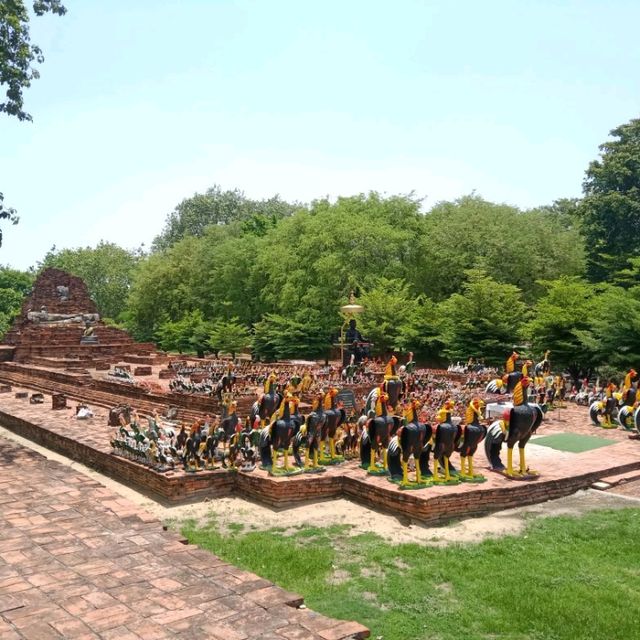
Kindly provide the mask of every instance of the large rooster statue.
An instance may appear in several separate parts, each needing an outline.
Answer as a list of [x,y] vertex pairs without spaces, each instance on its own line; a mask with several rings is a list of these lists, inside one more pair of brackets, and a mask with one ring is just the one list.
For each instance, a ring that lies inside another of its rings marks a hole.
[[[528,402],[528,388],[531,380],[526,375],[517,382],[513,392],[513,406],[505,410],[502,420],[490,425],[485,442],[485,451],[493,470],[502,472],[507,477],[517,479],[531,479],[538,476],[538,473],[528,468],[525,459],[525,446],[542,421],[543,413],[539,405]],[[505,470],[500,458],[500,449],[505,440],[508,448],[507,466]],[[513,448],[517,442],[519,449],[519,469],[513,470]]]
[[[391,480],[395,481],[399,480],[401,488],[421,488],[428,485],[421,476],[420,458],[423,454],[424,450],[432,435],[432,427],[419,421],[418,411],[420,407],[420,401],[413,399],[405,404],[404,417],[405,424],[401,426],[390,442],[388,449],[388,463]],[[409,465],[409,459],[413,455],[415,470],[415,482],[410,482],[408,477]]]

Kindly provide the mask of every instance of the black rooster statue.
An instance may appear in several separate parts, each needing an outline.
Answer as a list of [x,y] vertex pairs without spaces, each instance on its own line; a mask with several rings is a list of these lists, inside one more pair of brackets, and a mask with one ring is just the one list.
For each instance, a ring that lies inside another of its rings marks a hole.
[[[311,412],[306,417],[304,425],[301,426],[294,437],[292,446],[294,457],[298,466],[303,467],[306,472],[317,471],[324,471],[325,469],[319,465],[319,448],[321,431],[326,421],[326,416],[324,412],[323,405],[324,393],[318,392],[313,399]],[[300,451],[303,447],[305,450],[305,460],[303,465]]]
[[[389,414],[388,395],[383,392],[377,396],[375,408],[368,418],[362,433],[360,447],[361,467],[367,470],[370,475],[386,475],[388,471],[387,451],[391,437],[396,434],[400,421],[397,416]],[[376,454],[382,454],[382,468],[376,465]]]
[[[322,405],[325,419],[321,427],[319,449],[319,464],[333,464],[344,461],[343,457],[336,454],[335,441],[337,430],[346,420],[346,413],[343,407],[338,405],[336,398],[338,392],[338,388],[332,387],[324,394]],[[325,442],[328,441],[329,449],[329,456],[325,456]]]
[[[434,434],[434,445],[433,449],[434,457],[434,469],[432,479],[433,484],[458,484],[460,481],[457,476],[451,476],[450,457],[458,447],[460,440],[462,431],[461,427],[457,426],[453,423],[451,414],[454,404],[452,401],[447,401],[443,407],[437,412],[437,423]],[[439,469],[440,465],[444,467],[444,476],[440,476]]]
[[[502,420],[490,425],[485,442],[485,451],[493,470],[500,472],[507,477],[513,479],[533,479],[539,476],[537,472],[528,468],[525,459],[525,447],[531,437],[536,431],[543,419],[543,413],[538,404],[529,404],[527,389],[531,380],[526,375],[517,383],[513,393],[513,407],[505,409]],[[507,466],[505,470],[500,458],[501,444],[506,441],[508,449]],[[519,469],[513,470],[513,448],[517,442],[519,449]]]
[[637,390],[637,373],[634,369],[630,369],[626,375],[623,383],[622,394],[622,401],[623,405],[619,410],[617,419],[620,426],[626,430],[633,430],[638,428],[638,418],[640,418],[640,412],[638,412],[639,401]]
[[473,463],[473,457],[481,441],[486,437],[487,429],[485,425],[481,422],[483,418],[483,412],[485,405],[484,401],[476,397],[471,400],[467,408],[465,415],[465,422],[462,428],[462,438],[459,445],[460,461],[460,466],[459,479],[464,482],[473,482],[478,483],[487,481],[485,477],[479,474],[474,474]]
[[[403,415],[405,423],[399,427],[396,435],[391,439],[388,449],[388,463],[391,481],[398,482],[403,489],[417,489],[429,485],[422,477],[421,472],[420,458],[432,434],[431,426],[420,422],[418,412],[421,406],[419,400],[413,399],[405,404]],[[408,476],[409,470],[409,459],[413,456],[415,468],[415,481],[410,481]]]
[[275,372],[271,372],[265,381],[264,386],[264,391],[260,398],[253,404],[250,414],[250,421],[252,425],[256,417],[260,417],[261,427],[265,427],[267,422],[278,409],[282,401],[282,397],[276,390],[277,377]]
[[[268,470],[271,475],[292,475],[303,472],[298,468],[289,464],[289,448],[295,435],[295,431],[300,425],[297,419],[293,416],[297,409],[298,399],[288,393],[281,403],[277,413],[270,424],[261,430],[259,445],[262,467]],[[279,451],[283,451],[283,463],[281,467],[276,464]]]

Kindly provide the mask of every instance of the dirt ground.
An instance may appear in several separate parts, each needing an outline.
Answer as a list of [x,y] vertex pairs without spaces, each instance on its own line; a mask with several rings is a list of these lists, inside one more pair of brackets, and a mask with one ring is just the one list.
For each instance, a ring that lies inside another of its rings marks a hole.
[[479,542],[486,538],[520,533],[532,518],[562,515],[579,515],[595,509],[612,509],[630,507],[640,508],[640,482],[633,482],[605,492],[588,489],[560,499],[529,506],[500,511],[483,517],[471,518],[441,526],[427,526],[390,515],[380,513],[343,499],[329,500],[277,511],[263,505],[235,497],[219,498],[186,505],[166,506],[135,490],[80,464],[33,443],[0,427],[0,436],[18,443],[85,474],[155,515],[161,520],[175,526],[182,520],[195,519],[203,523],[213,519],[221,532],[230,531],[240,522],[246,530],[264,530],[277,527],[293,530],[301,525],[326,526],[337,524],[350,526],[349,536],[372,531],[390,542],[402,543],[409,542],[438,546],[463,542]]

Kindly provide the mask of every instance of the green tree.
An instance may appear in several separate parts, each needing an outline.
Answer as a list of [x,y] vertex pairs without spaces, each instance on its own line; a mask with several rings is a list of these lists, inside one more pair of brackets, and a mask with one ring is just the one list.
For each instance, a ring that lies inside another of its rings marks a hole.
[[523,212],[514,207],[488,202],[477,196],[469,195],[452,202],[439,203],[426,215],[424,231],[420,240],[421,251],[427,267],[419,272],[417,290],[436,300],[441,300],[459,290],[467,269],[482,268],[498,282],[515,285],[522,291],[526,301],[532,301],[544,292],[535,282],[542,279],[555,279],[563,275],[582,275],[584,268],[583,241],[576,228],[567,228],[566,218],[556,212],[542,209]]
[[440,319],[440,339],[444,346],[444,355],[453,360],[465,360],[471,356],[484,359],[487,363],[496,364],[503,362],[505,353],[509,353],[515,345],[520,343],[523,322],[527,319],[526,308],[519,289],[513,285],[498,283],[481,270],[467,270],[462,292],[453,294],[439,305]]
[[[24,0],[9,0],[0,2],[0,86],[6,86],[6,100],[0,103],[0,112],[16,117],[22,121],[32,121],[31,115],[24,110],[23,91],[31,85],[31,81],[39,77],[39,72],[33,65],[42,63],[44,59],[41,49],[30,41],[29,23],[30,19],[29,12]],[[65,15],[66,9],[59,0],[33,0],[33,12],[39,17],[48,12],[59,15]],[[7,220],[16,225],[18,221],[15,209],[4,206],[4,197],[0,191],[0,219]],[[2,243],[2,233],[0,229],[0,247]]]
[[280,359],[327,356],[330,344],[330,333],[324,330],[317,313],[306,314],[302,312],[296,317],[291,317],[274,314],[266,314],[264,318],[255,325],[252,347],[253,355],[260,359],[268,361]]
[[404,349],[414,345],[407,345],[407,337],[410,333],[408,326],[417,313],[418,301],[410,294],[409,286],[404,280],[383,278],[378,281],[376,287],[363,294],[359,300],[364,307],[361,324],[362,332],[374,345],[374,353],[383,354]]
[[634,119],[612,130],[610,134],[614,139],[600,145],[600,158],[590,163],[583,184],[584,198],[579,210],[587,249],[587,274],[590,280],[595,282],[604,281],[610,273],[624,269],[628,259],[640,255],[640,119]]
[[385,198],[375,193],[339,199],[334,204],[325,199],[314,202],[308,212],[302,211],[291,217],[282,220],[259,241],[253,286],[260,292],[261,307],[268,312],[290,316],[305,309],[317,312],[322,321],[323,333],[335,333],[341,324],[339,317],[340,298],[345,299],[352,288],[367,290],[375,288],[380,277],[391,279],[405,279],[411,284],[421,265],[421,255],[415,239],[421,234],[422,217],[419,211],[420,201],[408,196],[396,196]]
[[164,229],[154,240],[152,248],[156,251],[168,248],[186,236],[201,237],[207,228],[213,225],[224,225],[237,221],[244,222],[245,232],[263,235],[268,227],[273,226],[279,219],[291,215],[300,205],[284,202],[277,196],[264,200],[257,201],[249,199],[238,189],[224,191],[216,184],[203,194],[197,194],[182,201],[167,218]]
[[21,297],[27,295],[31,290],[34,280],[34,274],[30,271],[22,271],[14,269],[8,266],[0,266],[0,289],[10,289],[16,292],[20,293]]
[[635,298],[632,291],[619,287],[603,285],[593,299],[594,307],[591,325],[591,330],[594,339],[593,343],[599,363],[604,363],[620,370],[626,370],[640,362],[640,299]]
[[164,316],[159,323],[155,333],[156,340],[163,350],[170,351],[177,351],[181,353],[190,353],[195,351],[199,357],[204,357],[207,346],[207,339],[212,327],[205,321],[200,310],[195,310],[184,314],[178,321],[172,321]]
[[152,340],[161,324],[167,321],[175,322],[181,319],[185,314],[197,309],[202,310],[203,301],[198,298],[197,290],[199,281],[206,277],[206,273],[202,273],[201,262],[202,244],[197,238],[188,237],[165,252],[153,254],[142,260],[133,273],[126,317],[127,327],[138,340]]
[[55,267],[73,274],[83,279],[101,314],[108,318],[117,319],[125,309],[134,271],[140,259],[140,252],[126,250],[112,243],[102,241],[94,248],[90,247],[73,249],[67,249],[56,252],[55,248],[49,252],[39,266],[43,269],[49,267]]
[[32,273],[16,270],[9,267],[0,267],[0,337],[3,336],[10,327],[13,320],[19,313],[26,294],[30,291],[34,278]]
[[409,308],[405,321],[401,323],[398,338],[398,347],[405,352],[413,351],[416,356],[434,365],[441,364],[443,347],[440,334],[440,318],[438,304],[423,295],[416,297],[416,304]]
[[236,354],[248,348],[251,344],[251,335],[246,327],[236,317],[226,321],[221,320],[213,323],[212,329],[210,333],[208,343],[210,347],[216,355],[220,352],[230,353],[234,359]]
[[596,291],[592,285],[578,278],[566,278],[540,283],[546,288],[546,293],[536,304],[532,317],[525,327],[525,335],[530,339],[533,351],[541,353],[550,348],[554,370],[567,370],[576,381],[591,374],[598,361],[598,342],[593,333],[594,303]]

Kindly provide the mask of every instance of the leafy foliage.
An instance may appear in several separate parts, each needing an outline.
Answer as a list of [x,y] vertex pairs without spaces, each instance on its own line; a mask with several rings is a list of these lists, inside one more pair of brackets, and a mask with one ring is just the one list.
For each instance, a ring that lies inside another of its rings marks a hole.
[[167,351],[176,351],[180,353],[186,353],[196,351],[201,358],[208,346],[208,336],[212,327],[206,323],[199,309],[185,314],[178,321],[172,321],[164,317],[156,330],[155,337],[161,348]]
[[[41,49],[30,41],[29,22],[29,13],[24,0],[9,0],[0,2],[0,86],[6,86],[6,100],[0,103],[0,112],[16,117],[22,121],[31,121],[32,117],[24,109],[23,91],[31,85],[31,80],[39,78],[39,72],[32,63],[41,64],[44,60]],[[36,16],[41,16],[48,12],[59,15],[65,15],[66,9],[60,0],[33,0],[33,10]],[[19,221],[15,209],[4,206],[4,197],[0,191],[0,219],[8,219],[14,226]],[[0,229],[0,247],[2,244],[2,233]]]
[[217,355],[220,352],[230,353],[235,358],[236,354],[248,348],[251,344],[251,335],[245,326],[235,317],[228,321],[220,320],[214,323],[209,336],[208,345]]
[[[30,42],[29,21],[29,13],[24,0],[11,0],[0,3],[0,85],[7,85],[6,101],[0,104],[0,111],[16,117],[20,120],[32,120],[31,116],[24,110],[23,90],[30,86],[32,80],[39,78],[39,71],[33,66],[33,62],[40,64],[45,60],[40,48]],[[39,17],[48,12],[63,16],[67,10],[59,0],[33,0],[33,11]]]
[[409,285],[403,280],[382,278],[378,281],[376,287],[363,294],[359,302],[366,308],[362,318],[362,330],[364,335],[374,343],[374,353],[385,354],[390,351],[413,348],[413,344],[407,344],[407,336],[414,336],[410,328],[412,320],[416,319],[419,302],[409,291]]
[[554,281],[541,283],[546,289],[546,294],[538,301],[532,318],[526,326],[525,333],[530,339],[535,352],[541,352],[550,348],[554,367],[568,370],[576,380],[590,374],[598,363],[598,354],[602,349],[593,330],[592,324],[594,317],[596,291],[592,285],[578,278],[562,278]]
[[453,294],[439,306],[441,325],[440,339],[444,345],[444,352],[451,360],[465,360],[470,356],[486,359],[487,363],[501,363],[504,353],[508,353],[519,343],[523,323],[527,319],[526,308],[519,289],[513,285],[498,283],[481,270],[467,270],[466,275],[467,279],[462,288],[462,292]]
[[620,370],[626,370],[633,364],[640,362],[640,299],[634,297],[633,293],[620,287],[608,286],[603,286],[598,295],[594,296],[594,309],[591,329],[594,340],[593,345],[597,354],[598,363],[605,363]]
[[9,328],[15,316],[19,314],[24,297],[30,290],[33,283],[33,274],[31,273],[12,269],[9,267],[0,267],[0,336],[4,335]]
[[587,274],[592,281],[604,281],[608,273],[624,268],[628,259],[640,255],[640,119],[635,119],[614,129],[609,134],[615,139],[600,145],[601,157],[589,165],[583,185],[585,197],[580,208],[582,227],[588,253]]
[[253,352],[256,357],[268,361],[279,359],[311,357],[326,356],[330,342],[330,334],[325,332],[317,314],[307,314],[301,313],[293,318],[275,314],[268,314],[255,325],[255,331],[253,341]]
[[426,268],[420,271],[421,285],[417,288],[434,299],[439,300],[459,291],[467,269],[482,268],[497,281],[518,286],[528,301],[534,300],[542,291],[534,284],[541,279],[555,279],[563,275],[580,275],[584,265],[584,252],[579,234],[554,212],[542,209],[524,212],[510,206],[491,203],[472,195],[436,205],[426,216],[421,251],[426,262]]
[[183,238],[189,236],[202,237],[209,226],[216,225],[224,225],[241,220],[247,232],[257,235],[262,235],[281,218],[291,215],[299,205],[292,205],[275,196],[267,200],[256,201],[249,199],[238,189],[224,191],[216,184],[203,194],[197,194],[182,201],[168,217],[164,228],[160,235],[156,237],[153,243],[153,250],[167,249]]

